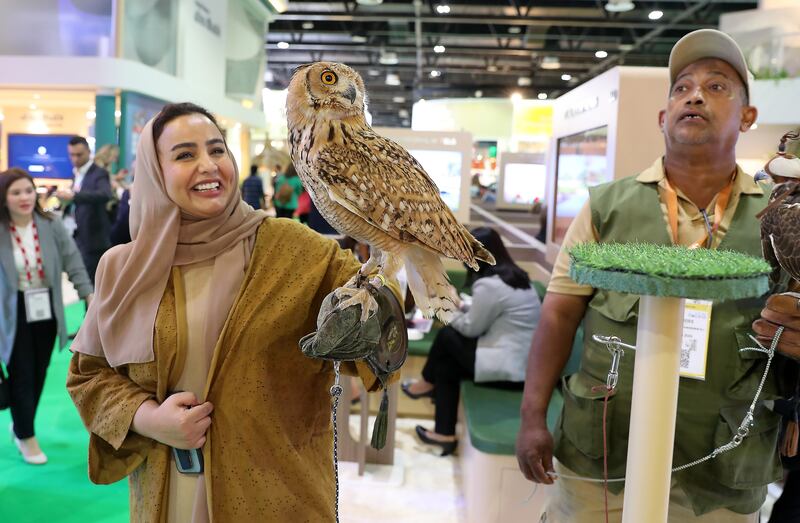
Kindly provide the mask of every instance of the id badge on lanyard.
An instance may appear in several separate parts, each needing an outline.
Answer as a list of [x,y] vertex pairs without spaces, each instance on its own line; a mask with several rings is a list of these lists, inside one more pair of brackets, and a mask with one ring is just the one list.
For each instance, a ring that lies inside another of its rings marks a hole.
[[25,306],[27,323],[31,323],[45,321],[52,319],[52,312],[49,289],[44,288],[38,289],[29,289],[24,291]]

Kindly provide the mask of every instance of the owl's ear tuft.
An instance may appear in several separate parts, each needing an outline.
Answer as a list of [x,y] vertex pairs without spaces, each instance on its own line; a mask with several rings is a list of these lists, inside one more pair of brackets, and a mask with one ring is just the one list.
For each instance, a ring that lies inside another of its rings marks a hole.
[[305,69],[310,67],[315,64],[313,63],[306,63],[308,64],[303,64],[299,66],[294,69],[292,74],[293,76]]

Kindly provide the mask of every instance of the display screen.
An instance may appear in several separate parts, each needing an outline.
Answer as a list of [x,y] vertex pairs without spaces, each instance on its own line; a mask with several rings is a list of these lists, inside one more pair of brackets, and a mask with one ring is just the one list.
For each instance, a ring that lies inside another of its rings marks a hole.
[[72,135],[43,135],[21,134],[8,134],[8,148],[9,154],[8,163],[9,167],[18,167],[27,171],[35,178],[50,178],[69,179],[73,178],[72,165],[69,159],[67,147]]
[[609,172],[607,161],[607,127],[603,126],[558,139],[555,208],[554,212],[553,243],[561,244],[569,226],[589,196],[588,187],[613,180],[613,173]]
[[540,164],[509,163],[505,165],[503,184],[503,199],[506,203],[515,204],[526,204],[531,205],[545,198],[546,170],[545,165]]
[[453,212],[457,211],[459,207],[460,193],[462,180],[461,176],[462,166],[462,153],[455,151],[433,150],[417,150],[409,149],[409,151],[422,166],[437,186],[443,200]]

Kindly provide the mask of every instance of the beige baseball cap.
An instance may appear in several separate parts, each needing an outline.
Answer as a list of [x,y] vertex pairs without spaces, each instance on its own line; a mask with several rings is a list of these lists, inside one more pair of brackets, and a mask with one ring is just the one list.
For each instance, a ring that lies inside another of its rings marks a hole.
[[725,61],[737,71],[744,83],[748,96],[750,95],[750,83],[752,76],[747,67],[746,61],[742,51],[736,42],[726,33],[713,29],[700,29],[687,34],[683,37],[673,46],[669,59],[670,83],[673,84],[681,71],[690,64],[704,58],[715,58]]

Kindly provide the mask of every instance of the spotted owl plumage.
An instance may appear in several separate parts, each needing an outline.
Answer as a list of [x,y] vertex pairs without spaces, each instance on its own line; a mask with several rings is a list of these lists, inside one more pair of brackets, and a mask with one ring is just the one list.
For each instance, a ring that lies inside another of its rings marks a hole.
[[458,307],[458,296],[448,281],[440,256],[456,259],[477,270],[479,259],[493,265],[495,259],[458,221],[439,195],[439,190],[420,164],[401,146],[375,133],[366,121],[364,114],[366,92],[361,76],[345,64],[320,62],[299,67],[290,82],[287,100],[287,115],[290,151],[293,163],[316,207],[335,229],[373,247],[371,255],[361,272],[369,272],[377,268],[381,274],[391,278],[405,264],[410,288],[416,303],[427,317],[436,316],[444,322],[451,320]]

